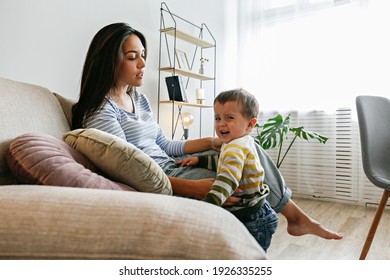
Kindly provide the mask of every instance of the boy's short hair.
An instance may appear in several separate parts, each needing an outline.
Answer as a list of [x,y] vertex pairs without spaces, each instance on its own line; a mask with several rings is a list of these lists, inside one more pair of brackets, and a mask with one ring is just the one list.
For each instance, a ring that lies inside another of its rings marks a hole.
[[229,101],[234,101],[238,103],[241,107],[241,112],[244,117],[249,118],[257,118],[257,117],[259,113],[259,104],[257,100],[252,94],[245,90],[241,88],[237,89],[235,89],[221,92],[221,93],[217,95],[214,101],[214,104],[218,102],[219,103],[223,105],[225,103]]

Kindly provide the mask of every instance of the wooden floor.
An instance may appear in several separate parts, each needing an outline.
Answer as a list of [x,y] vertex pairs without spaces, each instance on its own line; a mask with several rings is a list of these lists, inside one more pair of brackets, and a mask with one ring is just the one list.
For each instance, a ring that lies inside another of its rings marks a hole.
[[[363,245],[375,213],[376,207],[369,207],[340,203],[328,202],[299,198],[293,198],[296,204],[312,217],[330,229],[334,230],[343,234],[344,238],[341,240],[326,240],[310,235],[295,237],[288,234],[286,230],[286,219],[281,215],[277,232],[274,236],[270,247],[267,252],[269,259],[274,260],[358,260]],[[378,229],[366,259],[369,260],[390,260],[390,210],[386,209],[382,216]]]

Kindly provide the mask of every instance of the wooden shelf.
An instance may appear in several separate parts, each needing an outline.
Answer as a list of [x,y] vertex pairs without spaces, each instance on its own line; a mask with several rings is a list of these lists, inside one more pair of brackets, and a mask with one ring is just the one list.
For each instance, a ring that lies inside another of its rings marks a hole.
[[194,72],[191,71],[178,68],[170,67],[161,67],[163,68],[159,68],[159,70],[180,75],[189,77],[201,80],[214,80],[214,78],[212,77],[207,76]]
[[169,28],[160,29],[160,31],[171,36],[175,37],[180,39],[198,46],[202,48],[210,48],[215,46],[214,44],[189,34],[176,29],[173,27],[167,27]]
[[163,104],[172,104],[182,106],[194,107],[203,108],[213,108],[213,106],[209,105],[202,104],[190,103],[186,102],[172,101],[166,100],[168,101],[161,101],[158,103]]

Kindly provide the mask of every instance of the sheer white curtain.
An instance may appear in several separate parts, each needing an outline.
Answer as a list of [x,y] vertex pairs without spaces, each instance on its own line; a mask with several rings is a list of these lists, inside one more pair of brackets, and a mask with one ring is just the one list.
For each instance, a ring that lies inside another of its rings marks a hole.
[[376,0],[247,0],[238,2],[238,37],[239,41],[238,84],[257,95],[263,110],[328,110],[343,107],[354,108],[355,97],[360,94],[366,94],[390,96],[390,43],[387,37],[390,24],[390,1]]
[[[263,112],[259,118],[260,123],[279,112],[285,115],[290,112],[294,125],[303,125],[306,129],[317,131],[329,137],[328,142],[324,145],[314,141],[307,142],[302,140],[295,142],[281,168],[283,174],[294,195],[308,196],[314,199],[345,201],[362,204],[379,202],[379,190],[367,181],[361,166],[360,142],[355,110],[355,97],[361,94],[390,96],[390,44],[387,36],[390,23],[390,1],[373,0],[246,0],[238,2],[238,34],[239,41],[238,80],[239,84],[257,96]],[[268,151],[272,158],[276,161],[277,149]]]

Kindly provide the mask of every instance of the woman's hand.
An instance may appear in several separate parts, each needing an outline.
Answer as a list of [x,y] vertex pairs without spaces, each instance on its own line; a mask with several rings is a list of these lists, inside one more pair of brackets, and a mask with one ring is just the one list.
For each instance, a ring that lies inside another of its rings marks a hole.
[[215,137],[207,137],[205,138],[186,140],[184,147],[184,152],[187,154],[191,154],[199,152],[207,151],[211,150],[220,151],[221,145],[222,147],[222,142],[219,138]]
[[219,138],[215,137],[213,138],[212,138],[210,143],[212,151],[213,150],[219,152],[221,148],[222,144],[222,142]]
[[199,161],[199,158],[197,157],[187,157],[189,158],[185,158],[176,162],[176,164],[182,166],[182,167],[185,166],[190,166],[197,165]]
[[[205,191],[207,191],[201,196],[203,197],[199,199],[203,199],[211,189],[215,179],[209,179],[193,180],[194,186],[196,185],[201,189]],[[225,206],[229,206],[234,205],[241,201],[241,198],[236,196],[231,195],[223,204]],[[244,191],[241,190],[243,189],[238,188],[237,188],[234,194],[238,194]]]
[[231,196],[225,201],[226,202],[222,204],[225,206],[231,206],[236,204],[241,201],[241,198],[239,198],[241,197]]

